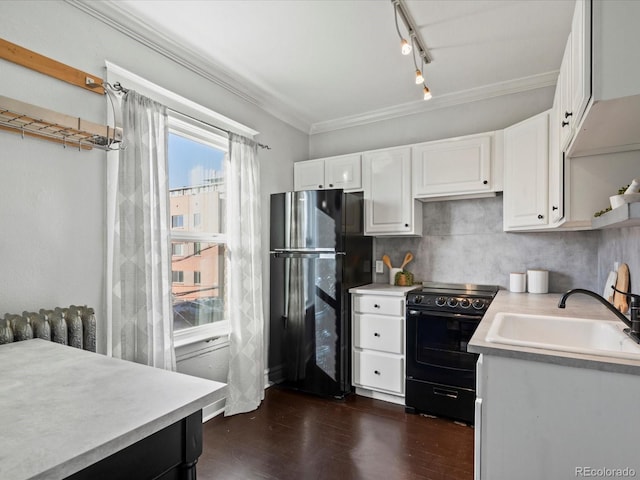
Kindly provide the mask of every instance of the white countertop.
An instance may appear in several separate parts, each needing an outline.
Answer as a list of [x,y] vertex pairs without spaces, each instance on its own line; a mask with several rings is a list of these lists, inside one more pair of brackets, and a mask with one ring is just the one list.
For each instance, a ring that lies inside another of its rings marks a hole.
[[220,399],[227,393],[225,384],[120,360],[43,340],[37,339],[0,345],[0,478],[13,480],[30,479],[60,479],[80,470],[162,429]]
[[404,296],[409,291],[420,287],[422,285],[402,286],[396,286],[385,283],[372,283],[349,289],[349,293],[356,294],[370,294],[385,295]]
[[533,348],[488,342],[485,339],[496,313],[503,312],[564,317],[573,317],[589,319],[617,320],[616,316],[596,300],[585,295],[577,294],[567,298],[565,310],[557,307],[562,294],[542,294],[512,293],[501,289],[495,297],[468,345],[468,351],[474,353],[496,355],[599,370],[640,375],[640,361],[628,359],[597,355],[590,355],[537,348]]

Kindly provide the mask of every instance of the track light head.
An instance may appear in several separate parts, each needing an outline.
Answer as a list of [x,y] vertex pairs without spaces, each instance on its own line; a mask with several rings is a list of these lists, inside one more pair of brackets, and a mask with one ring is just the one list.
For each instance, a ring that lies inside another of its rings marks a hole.
[[402,38],[401,45],[401,51],[402,55],[408,55],[411,53],[412,49],[411,45],[409,43],[406,39]]
[[416,69],[416,76],[415,81],[416,85],[418,85],[424,83],[424,78],[421,71],[418,69]]
[[425,84],[423,91],[424,95],[423,99],[426,100],[428,100],[432,98],[432,95],[428,87]]

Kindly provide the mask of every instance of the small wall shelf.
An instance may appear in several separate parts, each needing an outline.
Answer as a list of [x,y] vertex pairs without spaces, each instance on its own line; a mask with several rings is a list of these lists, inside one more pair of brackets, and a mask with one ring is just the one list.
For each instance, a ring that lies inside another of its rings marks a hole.
[[67,146],[84,149],[98,148],[104,150],[110,150],[122,141],[122,129],[118,127],[112,127],[89,122],[78,117],[74,117],[5,97],[0,95],[0,129],[11,131],[28,136],[40,138]]
[[622,205],[592,220],[592,229],[621,228],[625,227],[640,226],[640,202],[636,202]]

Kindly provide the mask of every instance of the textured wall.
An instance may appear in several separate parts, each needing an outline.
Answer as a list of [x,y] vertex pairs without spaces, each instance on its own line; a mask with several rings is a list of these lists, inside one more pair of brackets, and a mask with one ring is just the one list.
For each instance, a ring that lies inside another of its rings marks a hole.
[[[423,203],[423,236],[418,238],[378,237],[375,242],[374,257],[379,260],[385,253],[391,256],[392,266],[399,266],[406,252],[411,251],[414,255],[414,261],[406,268],[413,272],[416,280],[424,280],[461,283],[496,284],[508,289],[509,272],[530,269],[545,269],[550,271],[549,292],[559,292],[578,287],[599,291],[598,247],[600,231],[565,232],[505,233],[502,229],[502,195],[492,198]],[[386,268],[384,274],[376,274],[375,282],[388,282],[388,272]]]
[[625,263],[629,266],[631,282],[631,293],[640,294],[640,227],[630,227],[628,228],[602,230],[600,233],[600,239],[598,251],[599,281],[598,285],[603,287],[598,290],[603,289],[609,271],[613,270],[615,262]]

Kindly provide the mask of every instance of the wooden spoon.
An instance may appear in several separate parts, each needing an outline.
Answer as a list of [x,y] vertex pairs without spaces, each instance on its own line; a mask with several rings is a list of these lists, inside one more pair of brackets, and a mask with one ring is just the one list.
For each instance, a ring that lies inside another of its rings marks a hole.
[[385,254],[382,258],[383,263],[390,269],[392,269],[393,268],[391,262],[390,263],[390,258],[389,256]]
[[407,252],[405,256],[402,264],[400,268],[402,269],[400,270],[404,270],[404,267],[413,260],[413,254],[412,256],[411,252]]

